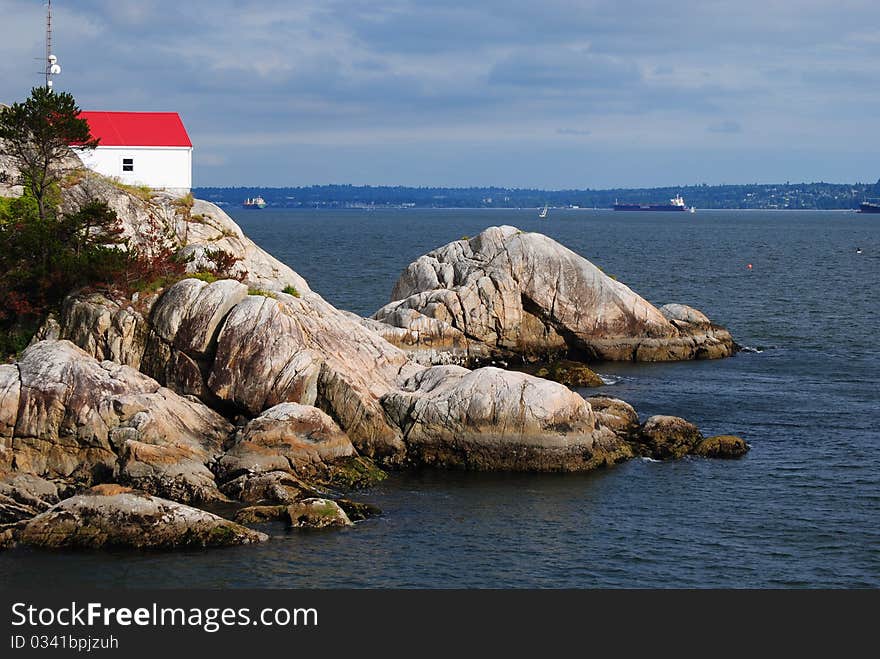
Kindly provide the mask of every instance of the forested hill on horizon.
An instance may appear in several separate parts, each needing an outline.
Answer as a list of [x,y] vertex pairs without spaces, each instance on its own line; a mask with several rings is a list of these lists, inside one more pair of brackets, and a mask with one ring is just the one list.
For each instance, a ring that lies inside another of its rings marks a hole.
[[854,209],[867,198],[880,197],[880,181],[873,183],[836,184],[820,182],[802,183],[729,185],[698,185],[675,187],[591,190],[549,190],[488,187],[456,188],[430,187],[329,185],[294,187],[196,187],[193,191],[196,197],[224,205],[238,206],[247,198],[262,196],[269,207],[284,208],[526,208],[548,205],[552,207],[609,208],[617,201],[637,203],[665,202],[679,193],[683,196],[687,205],[705,209],[788,209],[839,210]]

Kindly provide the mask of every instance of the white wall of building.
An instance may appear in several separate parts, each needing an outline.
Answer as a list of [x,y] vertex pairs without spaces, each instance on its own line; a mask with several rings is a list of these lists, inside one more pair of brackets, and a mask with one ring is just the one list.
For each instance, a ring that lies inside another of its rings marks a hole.
[[[93,150],[76,150],[84,164],[89,168],[103,175],[116,178],[126,184],[147,186],[154,189],[165,189],[182,194],[190,192],[192,185],[192,147],[132,147],[100,146]],[[132,172],[123,170],[125,159],[131,159]]]

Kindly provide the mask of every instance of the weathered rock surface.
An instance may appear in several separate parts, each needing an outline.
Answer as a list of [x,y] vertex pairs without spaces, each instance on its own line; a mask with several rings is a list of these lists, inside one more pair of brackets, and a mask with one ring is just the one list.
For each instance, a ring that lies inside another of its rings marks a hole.
[[[108,360],[140,369],[147,338],[148,328],[145,318],[133,303],[125,304],[99,293],[92,293],[79,296],[71,296],[65,300],[55,336],[47,335],[40,338],[48,339],[52,338],[69,340],[100,361]],[[156,296],[140,296],[138,307],[147,309]]]
[[289,470],[305,478],[327,472],[329,463],[339,458],[354,456],[356,452],[349,438],[330,417],[317,408],[296,403],[281,403],[267,410],[251,421],[238,433],[236,442],[218,462],[217,471],[224,479],[234,478],[244,473],[268,472]]
[[382,401],[387,412],[404,431],[408,462],[419,464],[476,469],[555,471],[585,470],[618,462],[632,455],[628,445],[609,431],[599,426],[589,405],[582,397],[561,385],[524,374],[488,367],[472,371],[451,365],[428,368],[403,381],[401,390],[387,394]]
[[635,409],[628,403],[620,399],[603,396],[592,396],[586,399],[593,410],[599,424],[611,430],[620,437],[627,440],[633,439],[639,431],[639,418]]
[[698,428],[693,424],[679,417],[660,415],[656,415],[649,418],[641,427],[638,442],[646,455],[656,459],[671,459],[680,458],[694,451],[703,438]]
[[702,440],[695,448],[693,454],[704,457],[730,459],[742,457],[749,451],[749,446],[743,439],[736,436],[728,435],[722,435],[718,436],[713,436]]
[[190,273],[204,270],[211,266],[209,251],[220,250],[239,258],[229,274],[254,287],[281,290],[286,286],[293,286],[302,294],[310,290],[306,281],[290,268],[267,253],[246,237],[236,223],[218,207],[206,201],[195,200],[190,203],[170,193],[127,188],[92,172],[84,171],[63,190],[64,210],[73,211],[86,202],[95,199],[102,199],[115,211],[122,222],[123,236],[131,246],[148,254],[167,249],[190,261],[187,266]]
[[0,367],[0,425],[9,469],[50,478],[58,478],[87,485],[113,479],[177,499],[198,501],[221,497],[206,466],[218,456],[233,428],[225,419],[202,404],[185,399],[134,369],[107,361],[99,362],[68,341],[42,341],[29,347],[16,365]]
[[207,512],[116,485],[101,485],[83,494],[67,499],[27,522],[17,535],[18,542],[34,546],[50,548],[82,548],[93,549],[109,547],[151,548],[207,547],[248,544],[266,541],[268,536]]
[[224,483],[220,487],[221,491],[230,498],[254,505],[289,505],[298,499],[319,496],[319,492],[287,471],[245,473]]
[[237,511],[234,518],[237,523],[242,524],[256,524],[274,521],[279,521],[287,519],[287,506],[283,505],[262,505],[258,506],[248,506]]
[[58,485],[32,474],[17,473],[0,474],[0,525],[12,523],[31,518],[43,512],[59,501]]
[[334,501],[321,498],[311,498],[298,501],[287,507],[287,517],[291,526],[299,528],[320,528],[348,526],[353,524],[343,509]]
[[454,335],[457,349],[464,339],[451,330],[458,330],[465,338],[467,352],[471,343],[483,345],[502,355],[512,353],[532,358],[571,354],[584,359],[651,361],[728,357],[736,347],[728,331],[711,323],[702,314],[681,305],[669,305],[665,314],[574,252],[538,233],[525,233],[509,226],[489,228],[473,239],[456,241],[422,256],[407,267],[392,290],[392,302],[375,313],[374,319],[408,332],[383,332],[386,339],[404,348],[449,344]]

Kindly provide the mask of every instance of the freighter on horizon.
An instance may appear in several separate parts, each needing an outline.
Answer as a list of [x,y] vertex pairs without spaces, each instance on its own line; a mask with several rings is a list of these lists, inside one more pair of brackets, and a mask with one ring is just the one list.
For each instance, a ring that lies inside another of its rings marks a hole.
[[614,202],[613,209],[616,211],[666,211],[693,212],[694,208],[688,208],[680,194],[675,197],[667,204],[638,204]]
[[880,200],[876,199],[868,199],[860,204],[859,211],[861,213],[880,213]]
[[246,199],[242,204],[243,208],[254,209],[262,209],[267,205],[264,199],[260,195],[255,197]]

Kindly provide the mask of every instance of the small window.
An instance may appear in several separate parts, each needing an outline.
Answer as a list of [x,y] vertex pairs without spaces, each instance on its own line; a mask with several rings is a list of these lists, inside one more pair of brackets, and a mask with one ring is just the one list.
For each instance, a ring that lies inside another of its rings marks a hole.
[[133,158],[122,158],[122,172],[133,172],[134,170]]

